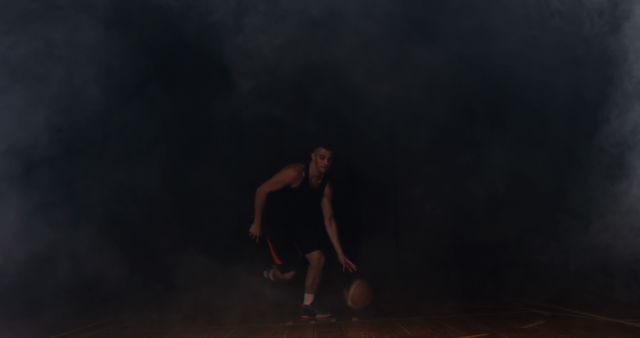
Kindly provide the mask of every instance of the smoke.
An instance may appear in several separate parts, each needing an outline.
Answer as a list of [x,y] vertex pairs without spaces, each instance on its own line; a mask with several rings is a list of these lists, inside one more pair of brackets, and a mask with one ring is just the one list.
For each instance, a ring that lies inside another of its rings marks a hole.
[[593,184],[597,196],[593,216],[593,224],[587,236],[588,242],[596,253],[592,262],[581,264],[590,264],[598,269],[600,283],[599,287],[606,290],[601,292],[610,294],[623,303],[637,303],[640,284],[640,271],[638,265],[640,258],[638,247],[640,236],[638,205],[640,201],[639,178],[640,120],[640,102],[638,98],[640,67],[640,46],[637,42],[637,32],[640,27],[640,7],[635,3],[627,3],[626,8],[628,16],[614,43],[619,67],[616,74],[616,83],[612,90],[611,101],[604,119],[595,158]]
[[[633,33],[640,23],[638,18],[640,14],[638,5],[630,7],[630,16],[623,29],[620,39],[619,55],[621,67],[618,73],[618,83],[612,99],[611,112],[606,121],[602,136],[604,151],[611,156],[610,160],[623,162],[617,180],[612,180],[610,188],[614,199],[607,207],[612,209],[614,217],[618,219],[624,224],[631,226],[637,218],[635,205],[638,197],[638,170],[637,155],[640,142],[638,137],[639,119],[638,100],[635,94],[637,90],[640,72],[638,61],[640,56],[640,50]],[[632,227],[622,229],[611,227],[626,234],[619,238],[620,242],[619,250],[628,250],[635,246],[627,245],[638,240]],[[623,157],[618,159],[617,155]]]
[[[580,269],[585,275],[614,263],[620,269],[599,274],[605,282],[609,273],[619,273],[625,290],[633,290],[637,245],[638,149],[638,46],[632,33],[638,29],[638,6],[626,12],[629,2],[585,1],[351,1],[171,1],[128,2],[124,1],[26,2],[5,5],[0,18],[0,294],[7,295],[42,283],[41,294],[86,287],[113,289],[165,282],[183,289],[207,290],[197,283],[215,280],[231,268],[230,279],[249,280],[250,273],[243,270],[255,255],[242,244],[252,214],[252,192],[259,183],[288,162],[306,160],[307,145],[316,137],[330,138],[337,146],[334,177],[336,213],[347,251],[368,274],[399,284],[401,274],[411,272],[416,284],[436,280],[441,290],[459,283],[496,285],[523,282],[521,266],[537,266],[544,272]],[[216,282],[227,291],[233,283]],[[259,288],[248,281],[244,289]],[[389,274],[389,266],[403,273]]]
[[35,310],[54,303],[60,314],[76,298],[89,297],[104,286],[120,288],[127,274],[127,265],[113,243],[101,233],[94,212],[99,212],[100,197],[108,188],[96,184],[89,172],[77,167],[83,154],[77,150],[88,146],[83,139],[70,142],[71,134],[96,115],[97,107],[104,105],[104,94],[96,84],[104,81],[107,72],[96,66],[108,60],[101,50],[109,48],[104,29],[91,16],[90,5],[70,12],[57,5],[25,2],[3,4],[0,55],[0,202],[0,294],[3,300],[0,310],[4,322],[31,310],[34,320],[40,314]]

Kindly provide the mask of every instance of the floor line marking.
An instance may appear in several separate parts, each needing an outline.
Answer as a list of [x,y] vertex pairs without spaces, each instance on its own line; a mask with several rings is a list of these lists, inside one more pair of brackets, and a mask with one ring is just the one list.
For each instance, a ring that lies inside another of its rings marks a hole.
[[113,318],[109,318],[109,319],[102,320],[77,328],[69,330],[65,332],[53,335],[51,338],[58,338],[63,337],[68,335],[86,330],[91,328],[108,322],[112,320],[113,320]]
[[547,322],[544,320],[540,320],[520,327],[520,328],[525,329],[527,329],[542,325],[543,324]]
[[579,315],[586,316],[593,319],[598,319],[600,320],[613,322],[635,327],[640,327],[640,323],[636,323],[619,319],[604,316],[600,315],[572,309],[554,305],[536,302],[528,301],[529,304],[552,308]]
[[409,330],[399,323],[400,322],[395,321],[396,324],[409,336],[413,336],[413,335]]

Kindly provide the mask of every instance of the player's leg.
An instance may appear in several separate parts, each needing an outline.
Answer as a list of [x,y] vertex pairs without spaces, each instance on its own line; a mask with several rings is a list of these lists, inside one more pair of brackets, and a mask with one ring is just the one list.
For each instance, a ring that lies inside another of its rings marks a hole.
[[266,270],[265,271],[265,278],[266,278],[273,281],[287,281],[292,279],[295,275],[296,271],[294,270],[289,271],[282,273],[277,267],[273,267]]
[[322,222],[310,222],[294,228],[293,234],[298,248],[301,254],[306,258],[309,263],[305,279],[305,288],[300,311],[300,315],[301,319],[321,319],[332,316],[328,313],[320,310],[315,306],[316,296],[316,292],[319,286],[325,264],[325,256],[324,251],[328,244],[328,239]]
[[289,235],[284,231],[272,231],[267,237],[266,239],[269,250],[275,265],[271,268],[265,270],[264,275],[267,279],[274,281],[286,281],[290,280],[294,277],[296,272],[295,270],[298,259],[298,255],[295,246],[291,240]]
[[309,305],[313,302],[313,298],[320,282],[321,277],[323,268],[325,263],[325,256],[321,250],[316,250],[305,254],[305,256],[309,263],[305,281],[305,298],[303,304]]
[[305,281],[305,291],[300,311],[300,317],[303,319],[324,319],[332,316],[330,313],[319,309],[314,304],[316,292],[321,279],[325,261],[324,253],[320,250],[315,250],[304,254],[309,263]]

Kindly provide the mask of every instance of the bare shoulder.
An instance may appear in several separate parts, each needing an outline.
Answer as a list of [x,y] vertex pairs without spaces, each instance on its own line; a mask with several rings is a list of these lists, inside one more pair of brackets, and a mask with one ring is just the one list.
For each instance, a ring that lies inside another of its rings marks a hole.
[[279,171],[269,179],[262,184],[259,188],[266,192],[270,192],[279,190],[287,186],[294,186],[300,183],[303,176],[303,170],[300,166],[293,164],[295,165],[289,165],[285,167]]
[[287,172],[289,172],[287,173],[298,175],[303,175],[304,171],[304,165],[300,163],[294,163],[286,166],[281,170]]
[[330,182],[327,182],[327,183],[324,188],[324,196],[329,197],[331,197],[332,193],[332,187]]
[[284,167],[284,169],[294,170],[302,172],[304,171],[304,164],[300,163],[293,163]]
[[289,178],[294,181],[298,181],[299,180],[303,177],[304,173],[304,165],[300,163],[293,163],[295,164],[290,164],[284,167],[281,171],[281,173]]

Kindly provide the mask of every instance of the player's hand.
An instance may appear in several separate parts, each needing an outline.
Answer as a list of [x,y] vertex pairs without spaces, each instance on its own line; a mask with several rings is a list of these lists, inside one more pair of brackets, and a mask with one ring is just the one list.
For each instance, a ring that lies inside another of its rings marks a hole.
[[350,272],[356,272],[357,270],[357,268],[355,264],[349,260],[346,256],[342,255],[337,257],[343,269],[343,272],[348,270]]
[[249,236],[257,242],[259,242],[259,241],[261,234],[261,224],[256,222],[253,222],[250,227],[249,230]]

